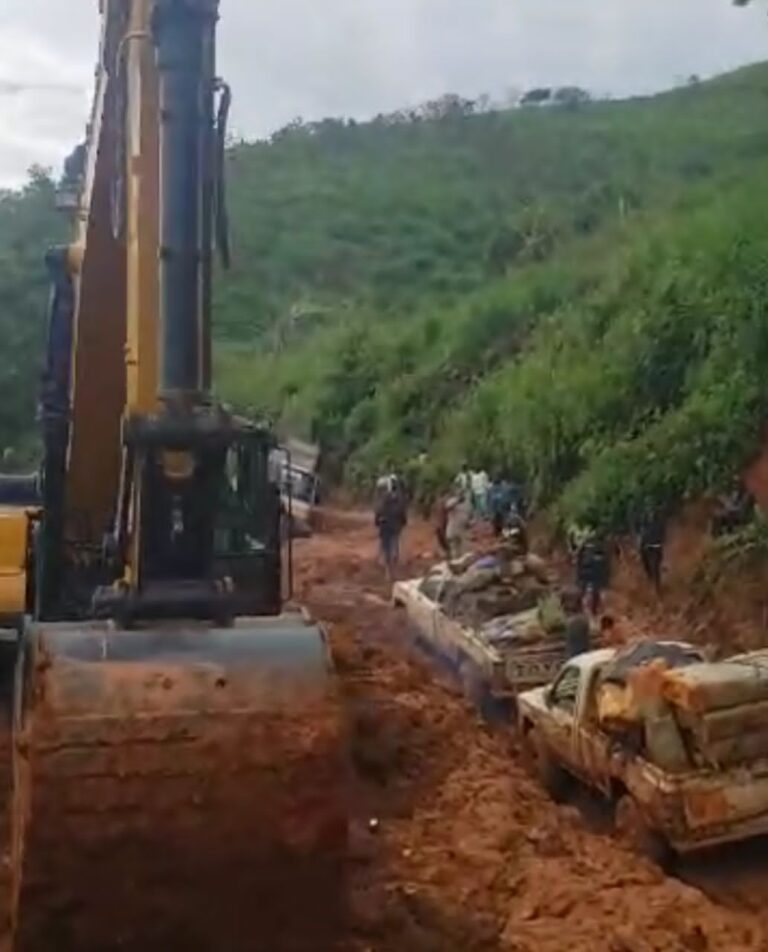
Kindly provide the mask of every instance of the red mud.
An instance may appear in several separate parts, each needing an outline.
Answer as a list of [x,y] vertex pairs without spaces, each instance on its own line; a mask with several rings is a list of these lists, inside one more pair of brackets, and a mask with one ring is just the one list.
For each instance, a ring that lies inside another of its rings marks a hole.
[[[759,868],[754,854],[739,882],[733,872],[742,870],[738,851],[685,867],[685,876],[707,892],[667,876],[594,829],[574,806],[556,807],[523,772],[512,737],[485,729],[455,690],[409,650],[400,615],[389,607],[369,525],[362,517],[335,524],[333,532],[302,542],[297,549],[299,594],[319,618],[330,621],[333,646],[353,720],[353,755],[358,774],[352,891],[354,919],[352,948],[369,952],[470,952],[477,949],[516,952],[626,952],[727,950],[733,952],[768,949],[768,870]],[[413,572],[432,549],[428,527],[411,526],[405,545],[412,557],[404,572]]]
[[[684,865],[681,879],[671,878],[625,850],[574,806],[555,806],[523,772],[513,735],[484,728],[458,692],[408,646],[402,616],[390,606],[382,571],[376,564],[373,531],[366,514],[341,514],[325,520],[326,532],[297,544],[297,598],[327,623],[349,720],[353,778],[350,886],[351,923],[340,946],[318,933],[313,915],[287,923],[301,934],[292,946],[255,932],[242,909],[264,916],[249,890],[265,889],[264,872],[280,869],[253,850],[267,817],[284,813],[286,790],[299,802],[306,792],[316,790],[321,763],[295,762],[264,798],[262,782],[252,770],[267,742],[264,720],[252,723],[233,747],[228,731],[211,749],[209,731],[198,736],[208,766],[232,775],[218,801],[200,813],[197,784],[201,776],[193,748],[180,744],[171,771],[148,755],[142,737],[102,737],[101,755],[123,765],[125,776],[115,776],[114,764],[81,786],[51,774],[36,806],[42,821],[28,857],[27,899],[36,911],[21,934],[23,952],[162,949],[274,952],[277,948],[300,952],[634,952],[757,952],[768,949],[768,877],[764,843],[745,844]],[[297,877],[270,881],[277,913],[306,908],[310,895],[320,916],[326,899],[322,887]],[[142,873],[138,885],[156,890],[152,943],[131,942],[135,872]],[[414,574],[432,558],[431,529],[418,523],[407,530],[405,574]],[[640,627],[680,622],[684,592],[672,589],[666,602],[631,623]],[[620,611],[646,596],[631,560],[621,569],[619,590],[612,600]],[[44,776],[59,743],[42,721],[37,772]],[[189,807],[176,810],[177,784]],[[205,924],[205,936],[190,931],[194,922]],[[94,905],[103,905],[103,919],[91,918]],[[682,532],[679,542],[684,550],[693,539]],[[112,920],[122,923],[122,932],[104,927]],[[59,883],[53,892],[45,882],[52,877]],[[146,866],[147,849],[157,862]]]

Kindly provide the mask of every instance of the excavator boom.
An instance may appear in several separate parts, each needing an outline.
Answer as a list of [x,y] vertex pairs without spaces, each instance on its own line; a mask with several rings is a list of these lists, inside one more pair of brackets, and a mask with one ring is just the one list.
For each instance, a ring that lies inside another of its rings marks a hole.
[[0,487],[0,558],[13,569],[0,606],[20,627],[14,670],[0,657],[0,747],[14,748],[0,779],[9,807],[3,814],[11,861],[0,868],[0,952],[107,952],[113,950],[212,952],[331,952],[343,934],[346,819],[343,719],[324,631],[299,610],[283,611],[281,496],[269,463],[276,443],[267,428],[234,415],[214,399],[210,378],[212,254],[217,221],[221,222],[224,126],[230,92],[215,74],[216,0],[100,0],[102,43],[88,141],[67,166],[80,194],[72,244],[48,255],[53,287],[42,411],[44,456],[39,500],[36,484]]

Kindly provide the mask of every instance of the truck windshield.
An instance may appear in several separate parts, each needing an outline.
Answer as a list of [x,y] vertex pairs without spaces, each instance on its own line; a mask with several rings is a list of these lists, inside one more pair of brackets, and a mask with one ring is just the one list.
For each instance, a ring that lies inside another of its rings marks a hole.
[[419,588],[419,592],[431,601],[437,602],[441,588],[444,584],[444,580],[441,577],[429,576],[424,579]]
[[553,686],[550,697],[553,706],[572,712],[575,710],[579,684],[580,674],[579,669],[574,666],[568,666],[562,672]]

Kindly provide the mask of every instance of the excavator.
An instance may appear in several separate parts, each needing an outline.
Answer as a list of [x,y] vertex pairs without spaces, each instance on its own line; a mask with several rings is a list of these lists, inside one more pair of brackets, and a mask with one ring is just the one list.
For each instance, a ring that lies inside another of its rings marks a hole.
[[0,479],[0,622],[11,635],[0,643],[0,782],[4,801],[0,837],[8,845],[0,870],[0,948],[17,952],[140,950],[144,952],[328,952],[341,946],[345,924],[346,764],[343,715],[325,634],[303,610],[288,608],[280,490],[269,463],[276,444],[269,428],[236,415],[214,398],[211,376],[211,306],[215,251],[227,252],[223,162],[230,92],[215,70],[218,0],[99,0],[101,38],[94,102],[85,145],[77,154],[78,198],[71,243],[47,254],[52,290],[40,409],[42,462],[38,475]]

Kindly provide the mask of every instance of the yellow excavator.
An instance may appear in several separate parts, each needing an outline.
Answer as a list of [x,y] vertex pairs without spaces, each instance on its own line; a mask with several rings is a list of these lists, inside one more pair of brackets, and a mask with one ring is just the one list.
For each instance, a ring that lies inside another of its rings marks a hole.
[[211,391],[211,291],[214,250],[227,251],[222,164],[230,91],[217,77],[214,52],[219,0],[100,0],[101,42],[94,103],[86,142],[66,171],[79,188],[73,242],[48,254],[52,290],[41,408],[43,463],[37,477],[0,479],[0,617],[13,636],[0,643],[0,692],[5,728],[0,737],[6,805],[1,832],[9,847],[0,872],[0,947],[18,952],[109,952],[113,950],[204,952],[325,952],[336,948],[344,931],[345,767],[342,718],[324,633],[302,611],[285,611],[280,490],[269,467],[275,441],[267,428],[232,415]]

